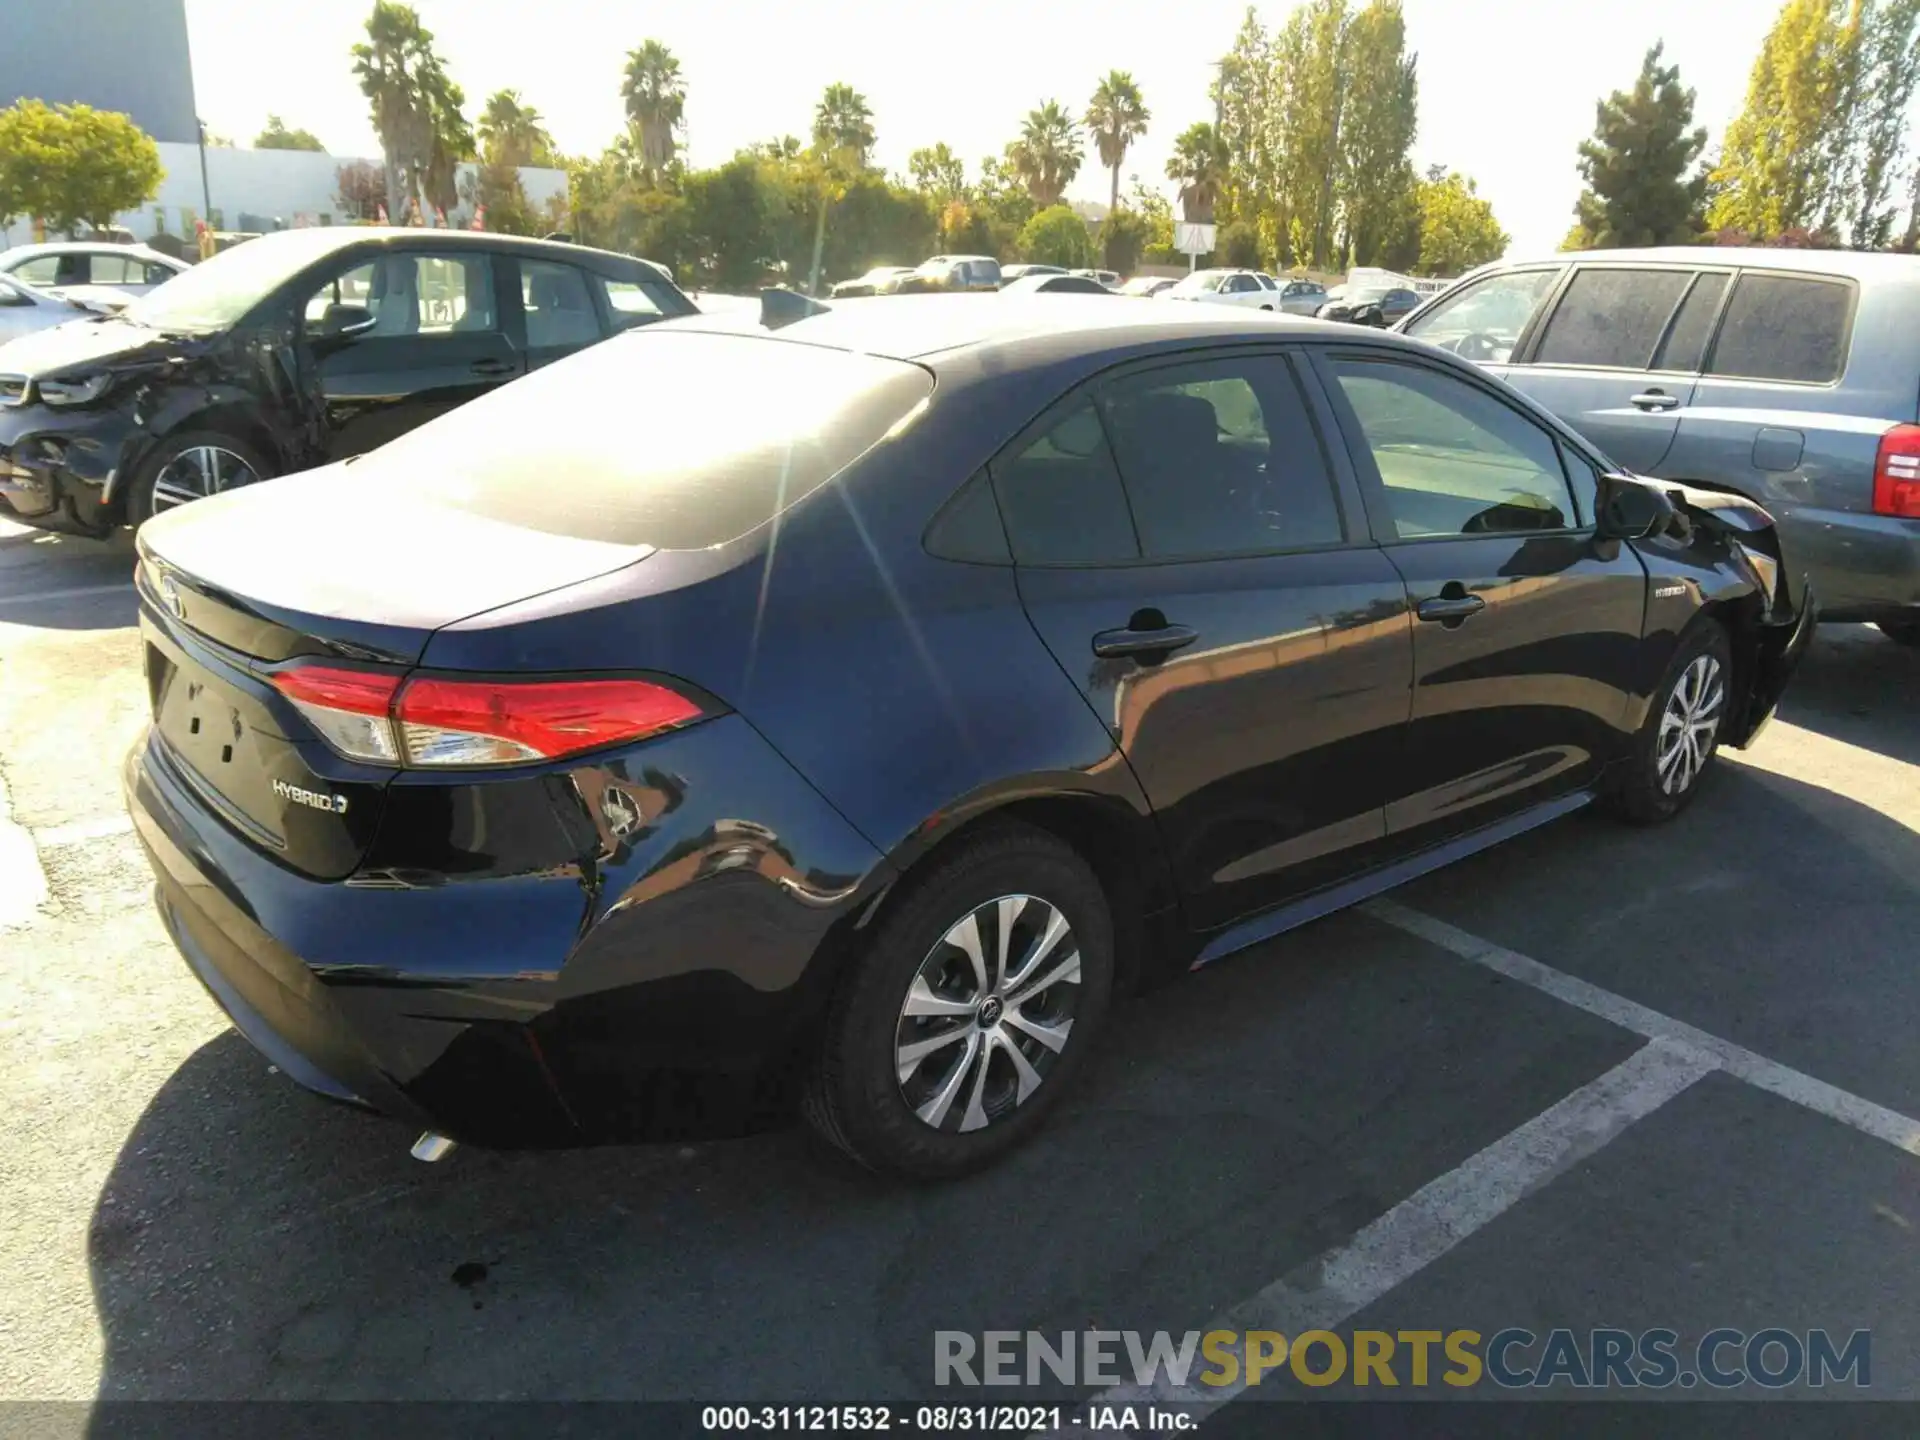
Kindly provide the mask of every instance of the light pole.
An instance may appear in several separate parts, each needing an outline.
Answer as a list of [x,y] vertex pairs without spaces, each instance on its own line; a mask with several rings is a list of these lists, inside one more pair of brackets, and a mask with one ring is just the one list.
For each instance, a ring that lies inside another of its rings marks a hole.
[[203,192],[203,218],[208,228],[212,229],[212,212],[206,152],[206,142],[207,128],[204,120],[196,118],[199,158]]

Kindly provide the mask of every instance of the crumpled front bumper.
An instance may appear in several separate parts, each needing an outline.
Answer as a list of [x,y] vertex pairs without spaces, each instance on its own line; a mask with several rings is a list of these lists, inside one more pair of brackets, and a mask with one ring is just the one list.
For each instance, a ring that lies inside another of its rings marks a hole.
[[1800,587],[1802,604],[1798,615],[1793,621],[1765,627],[1761,633],[1745,713],[1725,732],[1725,742],[1737,748],[1745,748],[1762,732],[1773,717],[1784,692],[1810,644],[1819,619],[1819,601],[1811,581],[1803,581]]

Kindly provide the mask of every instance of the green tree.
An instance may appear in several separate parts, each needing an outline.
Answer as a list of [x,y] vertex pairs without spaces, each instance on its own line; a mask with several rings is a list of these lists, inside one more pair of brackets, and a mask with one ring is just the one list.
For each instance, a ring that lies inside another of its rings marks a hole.
[[253,148],[315,152],[325,152],[325,146],[313,133],[304,129],[289,129],[278,114],[270,114],[265,127],[253,141]]
[[1733,228],[1762,239],[1796,228],[1810,228],[1834,210],[1856,82],[1862,0],[1787,0],[1765,40],[1751,72],[1745,108],[1727,129],[1716,177],[1721,189],[1707,223],[1714,229]]
[[429,123],[429,141],[425,163],[419,174],[419,189],[426,206],[450,211],[458,202],[457,175],[459,163],[476,158],[474,131],[463,114],[465,97],[463,89],[442,71],[435,71],[428,77],[425,94]]
[[1286,226],[1280,212],[1276,190],[1276,157],[1273,145],[1277,118],[1275,108],[1279,77],[1270,40],[1253,7],[1249,5],[1230,52],[1219,62],[1219,75],[1213,87],[1220,137],[1227,158],[1222,197],[1223,205],[1233,216],[1250,218],[1262,231],[1264,243],[1278,253]]
[[1102,162],[1110,170],[1111,182],[1109,211],[1118,210],[1120,202],[1120,170],[1132,142],[1145,135],[1151,117],[1136,83],[1128,72],[1113,70],[1100,81],[1092,95],[1084,120]]
[[52,105],[26,98],[0,112],[0,225],[16,217],[39,217],[54,231],[69,232],[82,223],[99,229],[109,226],[117,213],[138,208],[154,196],[164,173],[156,144],[125,115],[81,105]]
[[1019,247],[1022,256],[1029,261],[1078,268],[1090,267],[1093,263],[1094,247],[1086,222],[1068,206],[1056,204],[1040,211],[1029,221],[1020,234]]
[[1136,179],[1128,208],[1130,212],[1139,215],[1146,225],[1146,236],[1140,259],[1143,264],[1177,264],[1181,258],[1172,248],[1173,236],[1173,221],[1171,205],[1162,193],[1149,189]]
[[1027,115],[1018,138],[1008,149],[1007,157],[1038,209],[1044,210],[1058,205],[1065,190],[1077,174],[1082,162],[1080,129],[1068,111],[1051,99]]
[[432,162],[443,128],[447,81],[443,63],[433,48],[433,37],[412,7],[394,0],[377,0],[365,25],[368,40],[352,47],[355,74],[370,103],[373,124],[381,143],[385,163],[388,211],[397,224]]
[[876,137],[872,121],[872,112],[865,97],[846,83],[829,84],[815,110],[812,133],[815,147],[823,152],[837,152],[851,168],[860,169],[865,167]]
[[1104,267],[1124,276],[1134,272],[1154,234],[1153,224],[1146,216],[1133,209],[1121,207],[1110,210],[1098,229],[1096,244]]
[[552,165],[553,142],[537,109],[523,102],[517,90],[501,89],[487,98],[476,128],[483,155],[489,163],[515,167]]
[[636,139],[644,173],[650,182],[657,183],[674,158],[683,121],[686,91],[678,59],[660,41],[649,39],[627,54],[620,91],[630,133]]
[[1198,121],[1177,137],[1166,170],[1167,177],[1177,182],[1183,214],[1202,221],[1211,216],[1221,197],[1227,174],[1228,154],[1214,125]]
[[1706,174],[1696,164],[1706,142],[1706,131],[1692,125],[1694,92],[1680,85],[1678,67],[1660,64],[1664,45],[1657,43],[1647,51],[1632,90],[1617,90],[1597,104],[1594,136],[1580,144],[1578,165],[1587,185],[1576,201],[1577,228],[1564,248],[1629,247],[1684,243],[1698,234]]
[[914,150],[909,156],[908,169],[915,188],[943,203],[965,198],[967,192],[964,163],[944,141],[932,146]]
[[1235,220],[1220,228],[1217,233],[1214,254],[1215,263],[1228,266],[1246,268],[1258,268],[1261,262],[1259,236],[1256,227],[1247,220]]
[[1418,194],[1420,220],[1418,264],[1426,274],[1447,278],[1501,257],[1511,238],[1501,230],[1489,203],[1478,195],[1475,181],[1454,172],[1419,182]]
[[1355,265],[1379,265],[1389,244],[1405,226],[1415,207],[1415,178],[1409,158],[1417,127],[1417,60],[1405,48],[1405,24],[1399,0],[1372,0],[1350,23],[1347,39],[1348,90],[1340,145],[1338,198],[1344,250]]
[[1920,77],[1920,0],[1882,0],[1870,5],[1863,20],[1848,132],[1848,157],[1837,192],[1848,201],[1830,220],[1847,226],[1848,239],[1855,248],[1881,248],[1890,243],[1897,215],[1893,190],[1911,103]]

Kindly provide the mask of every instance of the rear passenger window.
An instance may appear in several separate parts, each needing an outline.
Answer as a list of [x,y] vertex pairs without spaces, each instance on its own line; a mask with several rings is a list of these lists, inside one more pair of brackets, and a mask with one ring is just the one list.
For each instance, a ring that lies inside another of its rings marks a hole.
[[1741,378],[1826,383],[1838,378],[1843,368],[1850,325],[1851,287],[1836,281],[1748,273],[1738,280],[1708,363],[1708,374]]
[[1698,369],[1702,352],[1729,277],[1720,273],[1703,273],[1697,277],[1655,359],[1653,369],[1691,372]]
[[1066,411],[1041,434],[1026,441],[1013,455],[992,464],[993,481],[1015,560],[1023,564],[1086,564],[1137,559],[1140,552],[1121,483],[1099,418],[1090,400],[1081,400]]
[[572,266],[522,259],[520,267],[527,342],[529,349],[574,348],[592,343],[601,337],[599,320],[583,272]]
[[1646,368],[1690,277],[1686,271],[1584,268],[1577,272],[1548,322],[1535,359],[1536,363],[1635,369]]
[[1340,543],[1344,536],[1330,473],[1314,425],[1286,359],[1268,356],[1184,365],[1130,375],[1105,388],[1102,406],[1144,556],[1192,558],[1307,548]]

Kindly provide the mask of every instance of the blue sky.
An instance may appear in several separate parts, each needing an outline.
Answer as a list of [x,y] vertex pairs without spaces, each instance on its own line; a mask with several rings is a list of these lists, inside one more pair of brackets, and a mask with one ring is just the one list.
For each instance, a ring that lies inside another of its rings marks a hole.
[[[879,162],[899,171],[913,148],[945,139],[974,167],[1012,138],[1025,111],[1051,97],[1079,109],[1108,68],[1131,70],[1154,113],[1150,132],[1130,156],[1125,170],[1160,186],[1171,139],[1194,120],[1213,118],[1207,91],[1213,63],[1230,45],[1246,6],[1234,0],[1147,4],[1137,0],[945,0],[824,0],[808,6],[736,0],[653,6],[608,0],[417,0],[417,7],[472,103],[507,85],[540,109],[564,151],[599,150],[622,124],[618,92],[623,53],[646,37],[660,38],[680,56],[688,85],[688,143],[694,164],[719,163],[744,144],[780,133],[806,134],[813,106],[827,82],[848,81],[867,96],[876,116]],[[1411,47],[1419,53],[1420,115],[1417,163],[1443,163],[1474,176],[1521,253],[1552,249],[1572,223],[1576,144],[1591,131],[1597,97],[1632,81],[1645,48],[1659,38],[1698,96],[1696,117],[1715,138],[1741,105],[1752,60],[1778,6],[1771,0],[1729,0],[1712,4],[1633,0],[1575,6],[1490,0],[1404,0]],[[371,0],[308,0],[300,6],[259,4],[257,0],[186,0],[199,109],[211,127],[244,143],[272,112],[314,131],[336,154],[378,153],[366,107],[348,67]],[[1105,200],[1108,185],[1095,157],[1072,187],[1072,197]],[[1259,7],[1271,27],[1288,6]]]

